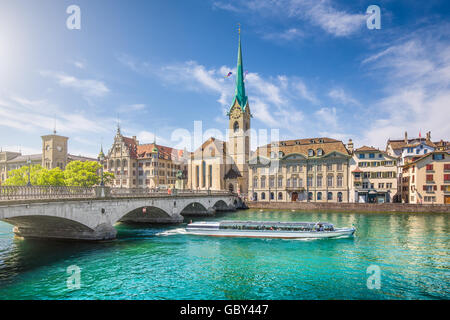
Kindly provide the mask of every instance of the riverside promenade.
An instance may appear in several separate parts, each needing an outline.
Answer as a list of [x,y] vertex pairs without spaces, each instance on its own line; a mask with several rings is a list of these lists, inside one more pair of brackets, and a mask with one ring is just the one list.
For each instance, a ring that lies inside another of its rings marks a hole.
[[267,201],[263,202],[247,201],[247,206],[252,209],[265,209],[286,210],[325,211],[340,211],[363,212],[387,212],[410,213],[450,213],[450,205],[442,204],[415,204],[393,203],[354,203],[308,202],[271,202]]

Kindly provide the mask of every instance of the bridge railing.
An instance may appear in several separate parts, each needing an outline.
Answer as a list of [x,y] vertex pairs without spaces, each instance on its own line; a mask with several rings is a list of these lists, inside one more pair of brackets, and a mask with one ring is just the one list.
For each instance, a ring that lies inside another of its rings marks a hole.
[[17,200],[39,200],[62,199],[68,199],[97,198],[101,197],[114,198],[147,197],[179,196],[202,195],[236,195],[228,191],[208,190],[162,190],[147,188],[114,188],[104,187],[105,192],[101,192],[103,187],[80,187],[58,186],[0,186],[0,201]]
[[94,198],[96,194],[94,188],[86,187],[78,187],[56,186],[0,186],[0,201],[5,200],[30,200],[37,199],[35,200],[54,199],[85,198]]

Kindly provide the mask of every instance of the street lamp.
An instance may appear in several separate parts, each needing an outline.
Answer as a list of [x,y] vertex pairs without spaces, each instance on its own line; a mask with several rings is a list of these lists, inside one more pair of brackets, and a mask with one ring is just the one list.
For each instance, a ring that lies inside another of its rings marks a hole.
[[27,186],[31,186],[31,178],[30,180],[31,176],[30,178],[31,174],[31,159],[29,158],[27,159],[28,169],[28,181]]
[[98,161],[100,162],[101,166],[101,179],[100,186],[104,187],[104,173],[103,168],[105,156],[103,152],[103,150],[101,146],[101,150],[98,156]]

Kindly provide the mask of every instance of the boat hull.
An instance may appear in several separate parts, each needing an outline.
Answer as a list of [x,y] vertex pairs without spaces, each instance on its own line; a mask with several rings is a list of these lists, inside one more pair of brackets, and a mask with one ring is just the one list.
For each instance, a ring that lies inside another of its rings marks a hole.
[[282,231],[260,230],[223,230],[219,229],[215,230],[211,230],[191,229],[187,228],[186,231],[187,234],[204,236],[227,237],[236,237],[259,238],[269,238],[292,239],[299,239],[304,238],[308,239],[313,238],[340,238],[349,237],[353,236],[355,232],[355,228],[345,229],[337,229],[334,231],[319,231],[309,232]]

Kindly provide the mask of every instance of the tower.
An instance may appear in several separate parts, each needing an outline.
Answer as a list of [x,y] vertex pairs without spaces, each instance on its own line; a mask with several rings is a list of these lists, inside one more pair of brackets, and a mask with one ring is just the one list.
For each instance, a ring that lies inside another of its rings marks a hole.
[[58,167],[64,170],[68,160],[68,137],[61,136],[56,134],[56,130],[54,130],[53,133],[54,134],[42,136],[42,165],[44,168],[51,169]]
[[233,159],[233,168],[240,173],[239,183],[241,192],[247,193],[248,185],[248,163],[250,151],[250,131],[251,115],[247,97],[245,93],[244,74],[242,54],[241,46],[240,27],[239,32],[238,56],[237,63],[236,86],[233,102],[228,113],[229,119],[229,136],[227,150],[228,155]]

